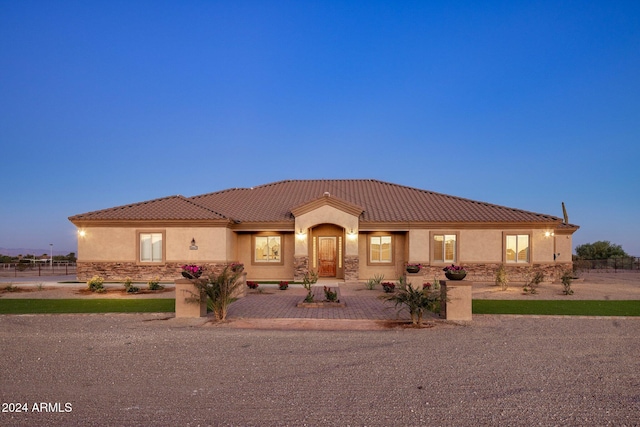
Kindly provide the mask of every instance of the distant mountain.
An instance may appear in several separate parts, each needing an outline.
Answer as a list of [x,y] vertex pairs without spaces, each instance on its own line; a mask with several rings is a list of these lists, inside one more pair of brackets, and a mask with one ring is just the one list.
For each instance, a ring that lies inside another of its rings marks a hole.
[[[51,248],[41,249],[19,248],[6,248],[0,247],[0,255],[14,256],[21,255],[25,255],[30,254],[38,256],[45,254],[50,255],[51,253]],[[59,255],[67,255],[71,252],[78,252],[76,251],[72,251],[56,250],[54,246],[53,254],[54,256]]]

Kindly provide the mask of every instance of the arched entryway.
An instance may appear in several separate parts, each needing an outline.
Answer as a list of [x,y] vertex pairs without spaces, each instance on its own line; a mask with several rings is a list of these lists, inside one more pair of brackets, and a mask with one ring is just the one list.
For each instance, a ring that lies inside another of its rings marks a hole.
[[332,224],[321,224],[312,228],[311,233],[311,250],[310,257],[313,270],[317,272],[319,277],[327,277],[344,278],[344,262],[343,258],[344,248],[344,228]]

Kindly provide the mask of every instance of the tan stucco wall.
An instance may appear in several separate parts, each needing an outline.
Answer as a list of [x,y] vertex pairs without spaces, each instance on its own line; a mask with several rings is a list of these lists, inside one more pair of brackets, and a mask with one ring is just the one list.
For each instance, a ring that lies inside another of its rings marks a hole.
[[253,262],[252,243],[253,233],[238,233],[236,237],[237,245],[236,244],[238,261],[244,263],[248,280],[292,280],[294,272],[294,256],[295,238],[293,233],[289,233],[283,234],[283,265],[275,264],[270,265]]
[[[297,234],[301,229],[308,236],[303,239],[296,239],[295,252],[295,256],[306,256],[309,252],[309,229],[320,224],[334,224],[343,228],[348,232],[352,230],[357,233],[359,222],[357,217],[330,206],[322,206],[310,212],[301,215],[295,219],[295,230]],[[354,239],[346,239],[344,251],[345,256],[358,255],[358,238]]]
[[[136,262],[138,257],[137,250],[138,246],[137,237],[137,231],[150,231],[165,232],[165,262],[207,262],[233,260],[232,241],[230,237],[234,233],[226,228],[205,228],[169,227],[143,228],[93,227],[84,229],[85,237],[78,237],[78,260],[83,262],[100,261],[123,261]],[[198,250],[189,250],[191,239],[195,238]]]
[[368,263],[368,236],[380,233],[364,233],[359,236],[359,251],[358,255],[360,259],[359,266],[359,280],[366,280],[380,274],[384,275],[386,281],[395,281],[402,275],[406,261],[406,241],[404,233],[381,233],[384,234],[391,234],[394,236],[393,241],[393,260],[392,264],[377,265]]
[[560,254],[556,261],[562,263],[567,263],[572,262],[573,245],[572,244],[572,235],[555,235],[556,243],[556,253]]
[[462,263],[466,262],[470,263],[474,262],[481,263],[498,263],[502,262],[503,238],[502,230],[460,230],[458,246],[459,251],[458,256],[458,263]]
[[[228,256],[229,252],[228,245],[230,229],[222,228],[166,228],[166,261],[187,261],[191,262],[206,261],[221,261],[234,260]],[[192,238],[196,241],[197,250],[191,250],[189,249]]]
[[430,237],[429,230],[423,229],[411,229],[408,234],[408,262],[424,262],[430,259],[429,253],[430,247]]
[[[532,263],[553,263],[554,245],[554,236],[546,236],[547,229],[528,229],[508,231],[497,229],[489,230],[459,230],[458,253],[458,263],[502,263],[504,254],[504,234],[530,234],[531,238],[530,245]],[[567,256],[566,262],[571,262],[571,239],[566,239],[567,236],[556,236],[556,252],[565,252]],[[410,252],[410,260],[419,260]],[[564,250],[558,250],[558,244],[564,245]]]
[[85,236],[78,236],[78,261],[136,261],[136,230],[131,228],[99,227],[84,228]]

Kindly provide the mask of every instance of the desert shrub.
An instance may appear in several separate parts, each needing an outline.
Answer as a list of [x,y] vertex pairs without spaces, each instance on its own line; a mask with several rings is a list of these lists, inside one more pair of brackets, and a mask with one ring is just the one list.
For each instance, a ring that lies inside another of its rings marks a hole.
[[528,274],[528,279],[523,288],[524,293],[537,294],[537,288],[544,279],[544,273],[541,271],[536,271]]
[[12,284],[14,283],[8,283],[6,287],[5,286],[5,291],[10,292],[16,292],[18,289],[18,287],[14,285]]
[[132,281],[133,280],[129,277],[127,277],[124,282],[124,287],[126,292],[129,293],[136,293],[140,291],[139,287],[133,286]]
[[329,302],[337,302],[337,295],[338,297],[337,291],[333,291],[330,287],[324,286],[324,288],[325,300]]
[[160,290],[164,289],[164,286],[160,285],[159,282],[159,277],[156,276],[148,281],[147,283],[149,291],[150,290]]
[[385,293],[390,293],[394,292],[395,288],[395,283],[391,282],[382,282],[381,285]]
[[563,293],[566,295],[570,295],[574,293],[574,292],[571,288],[571,284],[573,279],[573,275],[571,271],[569,270],[568,270],[563,273],[561,279],[563,286]]
[[366,289],[371,290],[375,289],[377,286],[381,285],[381,284],[384,279],[384,275],[380,274],[376,275],[372,278],[368,279],[366,283],[365,284]]
[[88,288],[91,292],[96,292],[101,293],[107,291],[104,287],[104,280],[102,277],[95,275],[87,282]]
[[506,291],[508,288],[508,278],[506,270],[504,264],[501,264],[497,271],[496,272],[495,281],[496,285],[500,286],[503,291]]
[[406,283],[405,280],[400,280],[397,290],[387,295],[380,296],[381,299],[395,303],[396,307],[400,306],[399,312],[404,309],[408,310],[413,324],[417,326],[421,326],[423,316],[426,311],[430,311],[435,312],[439,311],[442,295],[439,283],[432,287],[424,287],[421,289],[414,288],[410,283]]
[[306,272],[303,278],[303,287],[307,290],[307,294],[304,301],[309,303],[314,301],[312,290],[312,285],[316,283],[318,279],[318,274],[315,272]]
[[233,295],[244,282],[240,279],[243,271],[233,271],[229,266],[225,266],[222,272],[218,274],[210,272],[207,278],[194,280],[193,284],[199,289],[201,298],[207,298],[207,305],[214,313],[216,320],[224,321],[226,318],[228,307],[233,301]]

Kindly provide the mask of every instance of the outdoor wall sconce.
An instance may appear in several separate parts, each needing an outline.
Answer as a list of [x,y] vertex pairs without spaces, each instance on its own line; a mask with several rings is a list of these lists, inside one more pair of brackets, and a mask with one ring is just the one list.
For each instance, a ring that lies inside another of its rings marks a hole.
[[554,236],[554,232],[547,231],[546,233],[545,231],[545,237],[547,237]]
[[357,236],[357,231],[356,231],[352,228],[347,232],[347,236],[350,240],[354,240]]
[[302,228],[300,228],[296,234],[296,237],[300,240],[304,239],[306,237],[306,233],[304,232]]
[[83,238],[87,235],[86,234],[85,230],[78,230],[78,233],[79,237]]
[[198,246],[196,244],[195,238],[192,238],[190,246],[190,248],[188,249],[193,250],[197,250],[198,248]]

